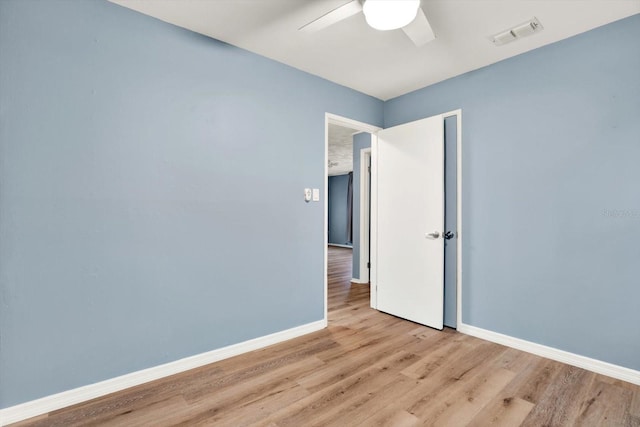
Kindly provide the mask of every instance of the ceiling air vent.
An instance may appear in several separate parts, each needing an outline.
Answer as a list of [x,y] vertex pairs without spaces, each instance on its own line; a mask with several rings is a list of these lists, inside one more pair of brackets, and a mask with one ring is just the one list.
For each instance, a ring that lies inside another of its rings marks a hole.
[[537,18],[533,17],[532,19],[524,23],[518,25],[508,30],[503,31],[490,37],[491,41],[497,46],[506,44],[541,31],[544,28]]

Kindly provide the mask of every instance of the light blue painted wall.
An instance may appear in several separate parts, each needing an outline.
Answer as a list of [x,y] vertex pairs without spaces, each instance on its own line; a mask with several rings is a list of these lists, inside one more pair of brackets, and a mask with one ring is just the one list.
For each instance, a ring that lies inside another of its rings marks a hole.
[[278,63],[103,1],[43,1],[1,0],[0,13],[0,408],[323,319],[323,203],[304,203],[303,187],[323,188],[325,111],[381,126],[383,102]]
[[362,149],[371,147],[371,134],[367,133],[359,133],[353,136],[353,224],[353,250],[352,273],[352,278],[361,279],[359,262],[360,254],[360,214],[361,210],[360,203],[360,184],[361,176],[360,172],[361,164],[360,157]]
[[347,203],[349,174],[342,174],[344,175],[328,176],[328,227],[329,231],[328,242],[335,244],[345,245],[349,244],[347,223],[348,217],[348,208]]
[[463,110],[463,322],[475,326],[631,368],[640,370],[640,264],[638,260],[640,253],[640,105],[640,14],[406,95],[385,103],[385,127],[391,126],[459,108]]

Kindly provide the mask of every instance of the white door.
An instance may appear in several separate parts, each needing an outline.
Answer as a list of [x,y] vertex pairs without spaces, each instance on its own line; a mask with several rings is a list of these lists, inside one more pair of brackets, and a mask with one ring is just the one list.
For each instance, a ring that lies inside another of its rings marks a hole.
[[376,246],[376,264],[377,309],[393,315],[438,329],[443,328],[444,284],[444,240],[441,235],[444,229],[444,118],[440,115],[383,130],[378,132],[377,149],[373,152],[377,175],[376,201],[377,213]]

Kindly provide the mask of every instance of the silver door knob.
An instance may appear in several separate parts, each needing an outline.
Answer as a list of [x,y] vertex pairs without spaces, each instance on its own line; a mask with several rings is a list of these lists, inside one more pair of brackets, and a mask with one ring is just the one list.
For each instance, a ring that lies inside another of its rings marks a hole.
[[436,231],[437,232],[427,233],[425,235],[426,238],[436,239],[440,237],[440,233]]

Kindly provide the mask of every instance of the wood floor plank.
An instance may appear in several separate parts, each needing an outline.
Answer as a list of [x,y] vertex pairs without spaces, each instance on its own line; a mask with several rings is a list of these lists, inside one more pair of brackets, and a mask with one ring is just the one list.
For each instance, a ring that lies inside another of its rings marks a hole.
[[249,426],[254,425],[264,419],[290,405],[308,396],[310,392],[296,384],[292,388],[282,391],[275,391],[270,395],[264,398],[243,406],[238,406],[225,413],[221,420],[216,422],[215,426],[227,426],[232,427]]
[[171,424],[179,422],[182,417],[189,411],[189,407],[185,401],[181,396],[175,396],[164,401],[159,401],[135,411],[126,411],[109,419],[100,420],[100,426],[109,427],[118,427],[122,426],[133,427],[139,427],[162,424]]
[[640,387],[459,333],[451,329],[438,331],[369,308],[369,285],[351,284],[351,249],[329,248],[328,328],[291,340],[56,411],[16,424],[20,426],[201,426],[258,426],[269,427],[298,426],[412,426],[416,425],[479,426],[613,426],[640,427]]
[[303,399],[280,413],[274,414],[264,422],[275,421],[278,426],[299,426],[314,422],[328,413],[333,408],[340,407],[350,400],[355,399],[362,393],[367,393],[369,389],[374,389],[390,382],[393,376],[406,366],[414,362],[418,356],[399,350],[371,366],[355,373],[332,385],[316,392],[307,398]]
[[520,426],[535,405],[532,403],[519,398],[504,398],[494,405],[488,405],[474,417],[468,425],[470,427],[482,427],[486,426],[501,427]]
[[474,347],[463,339],[449,340],[434,340],[430,350],[426,356],[422,357],[415,363],[403,370],[402,374],[415,379],[424,379],[432,372],[441,367],[449,361],[452,353],[460,353],[464,351],[471,351]]
[[444,392],[449,395],[443,398],[441,404],[430,405],[429,411],[420,414],[420,418],[424,423],[436,426],[445,426],[468,425],[492,398],[515,376],[514,372],[500,368],[482,373],[468,383],[460,383],[452,386]]
[[332,423],[338,423],[348,419],[350,424],[353,422],[351,418],[344,418],[347,413],[357,413],[363,411],[366,404],[375,397],[381,395],[388,397],[387,392],[390,386],[398,377],[398,372],[405,366],[415,359],[415,355],[401,350],[396,353],[397,357],[377,374],[360,384],[358,388],[353,388],[348,395],[346,395],[340,404],[333,407],[317,415],[309,425],[313,427],[320,427]]
[[576,419],[576,424],[587,425],[612,426],[623,426],[627,416],[633,396],[633,392],[625,388],[601,381],[596,381],[587,396],[588,398],[583,404],[579,414]]
[[354,426],[359,427],[395,427],[395,424],[400,420],[406,419],[406,414],[411,415],[411,420],[415,420],[413,425],[421,425],[420,419],[406,410],[402,408],[402,405],[397,403],[390,403],[379,410],[372,413],[362,421]]
[[[485,426],[503,426],[520,425],[528,415],[549,385],[551,378],[556,371],[552,368],[561,366],[556,362],[539,358],[532,355],[521,353],[523,359],[528,361],[528,365],[521,365],[522,359],[516,362],[522,369],[518,371],[514,379],[501,390],[495,398],[491,400],[473,420],[469,425],[480,427]],[[502,365],[514,368],[514,364]]]
[[384,423],[386,419],[398,410],[405,410],[421,419],[420,412],[426,412],[434,404],[438,402],[440,392],[445,388],[460,381],[465,381],[476,374],[482,367],[481,360],[492,359],[505,350],[504,348],[469,337],[477,345],[469,347],[466,351],[460,351],[451,354],[451,357],[447,359],[443,365],[435,365],[425,361],[424,368],[418,377],[418,385],[402,395],[394,396],[391,405],[378,413],[372,415],[370,419],[365,419],[360,425]]
[[632,401],[630,405],[630,410],[629,408],[630,415],[637,417],[640,417],[640,387],[634,391]]
[[218,377],[210,381],[205,384],[201,384],[196,387],[185,386],[181,393],[189,403],[190,402],[199,400],[201,396],[214,392],[218,393],[222,390],[244,384],[248,381],[265,376],[267,377],[275,372],[280,372],[289,370],[300,365],[307,367],[316,365],[322,362],[314,357],[314,353],[321,350],[336,345],[334,341],[327,341],[317,343],[302,352],[302,350],[260,363],[247,366],[246,368],[233,371],[230,374]]
[[588,399],[587,394],[593,382],[596,375],[592,373],[582,369],[567,365],[562,365],[559,370],[553,381],[546,390],[540,400],[525,419],[521,425],[535,427],[544,425],[547,426],[564,426],[573,424],[582,410],[582,404]]
[[287,358],[297,358],[304,357],[336,346],[335,338],[355,333],[348,328],[340,327],[330,330],[326,329],[302,336],[288,341],[289,346],[285,347],[278,345],[273,345],[250,353],[237,356],[216,363],[223,371],[230,373],[239,370],[246,370],[249,364],[257,365],[258,364],[268,365],[271,361],[276,360],[283,361]]
[[[341,412],[343,418],[330,420],[326,424],[327,427],[344,427],[345,423],[344,420],[348,420],[349,425],[360,425],[364,422],[375,424],[373,416],[386,407],[393,401],[395,396],[401,396],[413,389],[420,383],[416,380],[399,374],[392,382],[388,384],[381,390],[374,394],[352,402],[348,405],[342,407]],[[406,412],[399,407],[394,407],[395,411]]]
[[392,414],[390,418],[384,423],[381,425],[392,427],[412,427],[420,425],[420,420],[413,415],[401,410]]
[[322,362],[314,358],[308,358],[264,375],[247,379],[232,386],[210,390],[208,394],[200,394],[196,400],[187,400],[193,414],[188,421],[192,424],[205,420],[222,421],[228,413],[238,408],[251,405],[255,402],[261,401],[268,397],[277,395],[293,389],[297,389],[298,385],[295,381],[296,376],[313,370],[322,365]]
[[328,364],[305,377],[298,379],[298,383],[312,393],[321,389],[332,385],[351,375],[364,367],[370,366],[377,361],[398,351],[404,341],[406,343],[407,338],[398,339],[395,337],[385,342],[386,341],[382,341],[375,347],[370,346],[362,347],[349,353],[341,363]]
[[[507,348],[490,346],[484,354],[477,348],[468,354],[474,358],[462,359],[449,368],[453,376],[443,378],[445,382],[439,381],[440,386],[436,389],[431,389],[429,393],[424,395],[420,401],[421,404],[414,404],[407,409],[411,413],[419,417],[423,422],[433,425],[467,425],[477,413],[515,377],[515,372],[501,368],[502,357]],[[430,381],[422,380],[430,384],[434,382],[432,376]],[[478,340],[478,347],[485,344]],[[426,401],[431,401],[428,405],[422,404]],[[447,372],[439,369],[436,371]]]

